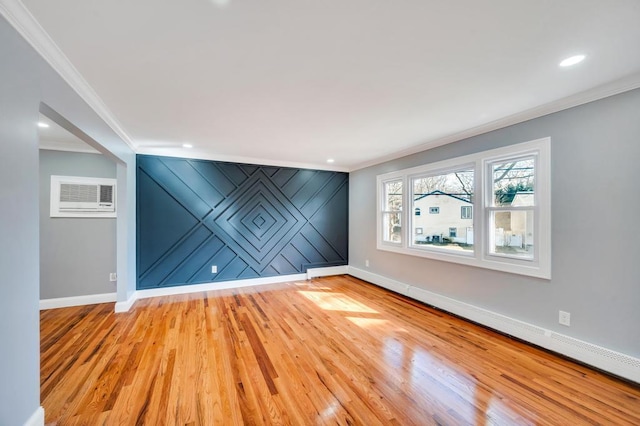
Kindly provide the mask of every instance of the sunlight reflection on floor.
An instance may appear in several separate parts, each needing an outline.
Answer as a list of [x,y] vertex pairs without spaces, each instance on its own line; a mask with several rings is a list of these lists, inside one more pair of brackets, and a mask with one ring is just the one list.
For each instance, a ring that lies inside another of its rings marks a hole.
[[375,327],[376,326],[386,325],[390,321],[383,319],[370,318],[354,317],[346,317],[346,319],[363,328]]
[[377,314],[378,312],[344,294],[312,291],[297,291],[302,295],[314,303],[323,310],[340,311],[366,313],[372,313]]

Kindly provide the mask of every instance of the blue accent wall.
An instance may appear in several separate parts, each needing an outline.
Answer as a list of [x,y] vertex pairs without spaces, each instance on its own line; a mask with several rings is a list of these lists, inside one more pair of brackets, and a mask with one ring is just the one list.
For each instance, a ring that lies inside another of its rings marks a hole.
[[[137,155],[137,289],[143,289],[303,273],[310,267],[346,265],[348,261],[348,173],[152,156]],[[211,265],[217,265],[218,273],[211,273]]]

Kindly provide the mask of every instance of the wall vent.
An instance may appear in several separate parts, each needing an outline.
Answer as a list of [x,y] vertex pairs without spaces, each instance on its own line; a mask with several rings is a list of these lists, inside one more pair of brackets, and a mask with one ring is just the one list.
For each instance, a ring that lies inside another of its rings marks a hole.
[[559,341],[574,348],[576,350],[583,352],[588,352],[598,357],[607,358],[618,363],[627,365],[633,369],[640,369],[640,359],[636,358],[605,348],[567,336],[555,333],[551,333],[551,338]]
[[540,327],[453,299],[379,275],[363,269],[348,266],[348,274],[428,304],[515,337],[558,353],[640,384],[640,359],[635,357],[587,342]]
[[116,217],[116,208],[115,197],[116,179],[51,175],[51,190],[50,217]]

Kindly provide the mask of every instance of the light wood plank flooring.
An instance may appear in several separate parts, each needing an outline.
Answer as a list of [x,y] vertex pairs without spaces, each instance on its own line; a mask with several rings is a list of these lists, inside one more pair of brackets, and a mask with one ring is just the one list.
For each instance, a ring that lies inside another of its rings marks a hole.
[[341,276],[262,287],[139,300],[128,314],[113,314],[113,303],[43,311],[41,315],[41,398],[49,425],[222,425],[243,424],[476,425],[550,424],[555,425],[603,424],[640,425],[640,388],[544,352],[351,277]]

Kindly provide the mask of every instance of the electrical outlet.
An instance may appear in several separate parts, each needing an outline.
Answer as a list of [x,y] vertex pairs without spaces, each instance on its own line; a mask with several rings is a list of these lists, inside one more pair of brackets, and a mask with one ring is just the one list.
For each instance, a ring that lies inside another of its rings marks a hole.
[[563,311],[559,311],[559,322],[561,325],[570,326],[570,313],[568,312]]
[[368,267],[370,266],[370,263],[368,259],[366,259],[365,262],[365,266]]
[[211,273],[214,274],[216,274],[218,272],[217,267],[217,265],[212,265],[211,269]]
[[109,276],[109,280],[110,282],[114,282],[117,281],[117,274],[115,273],[110,273]]

